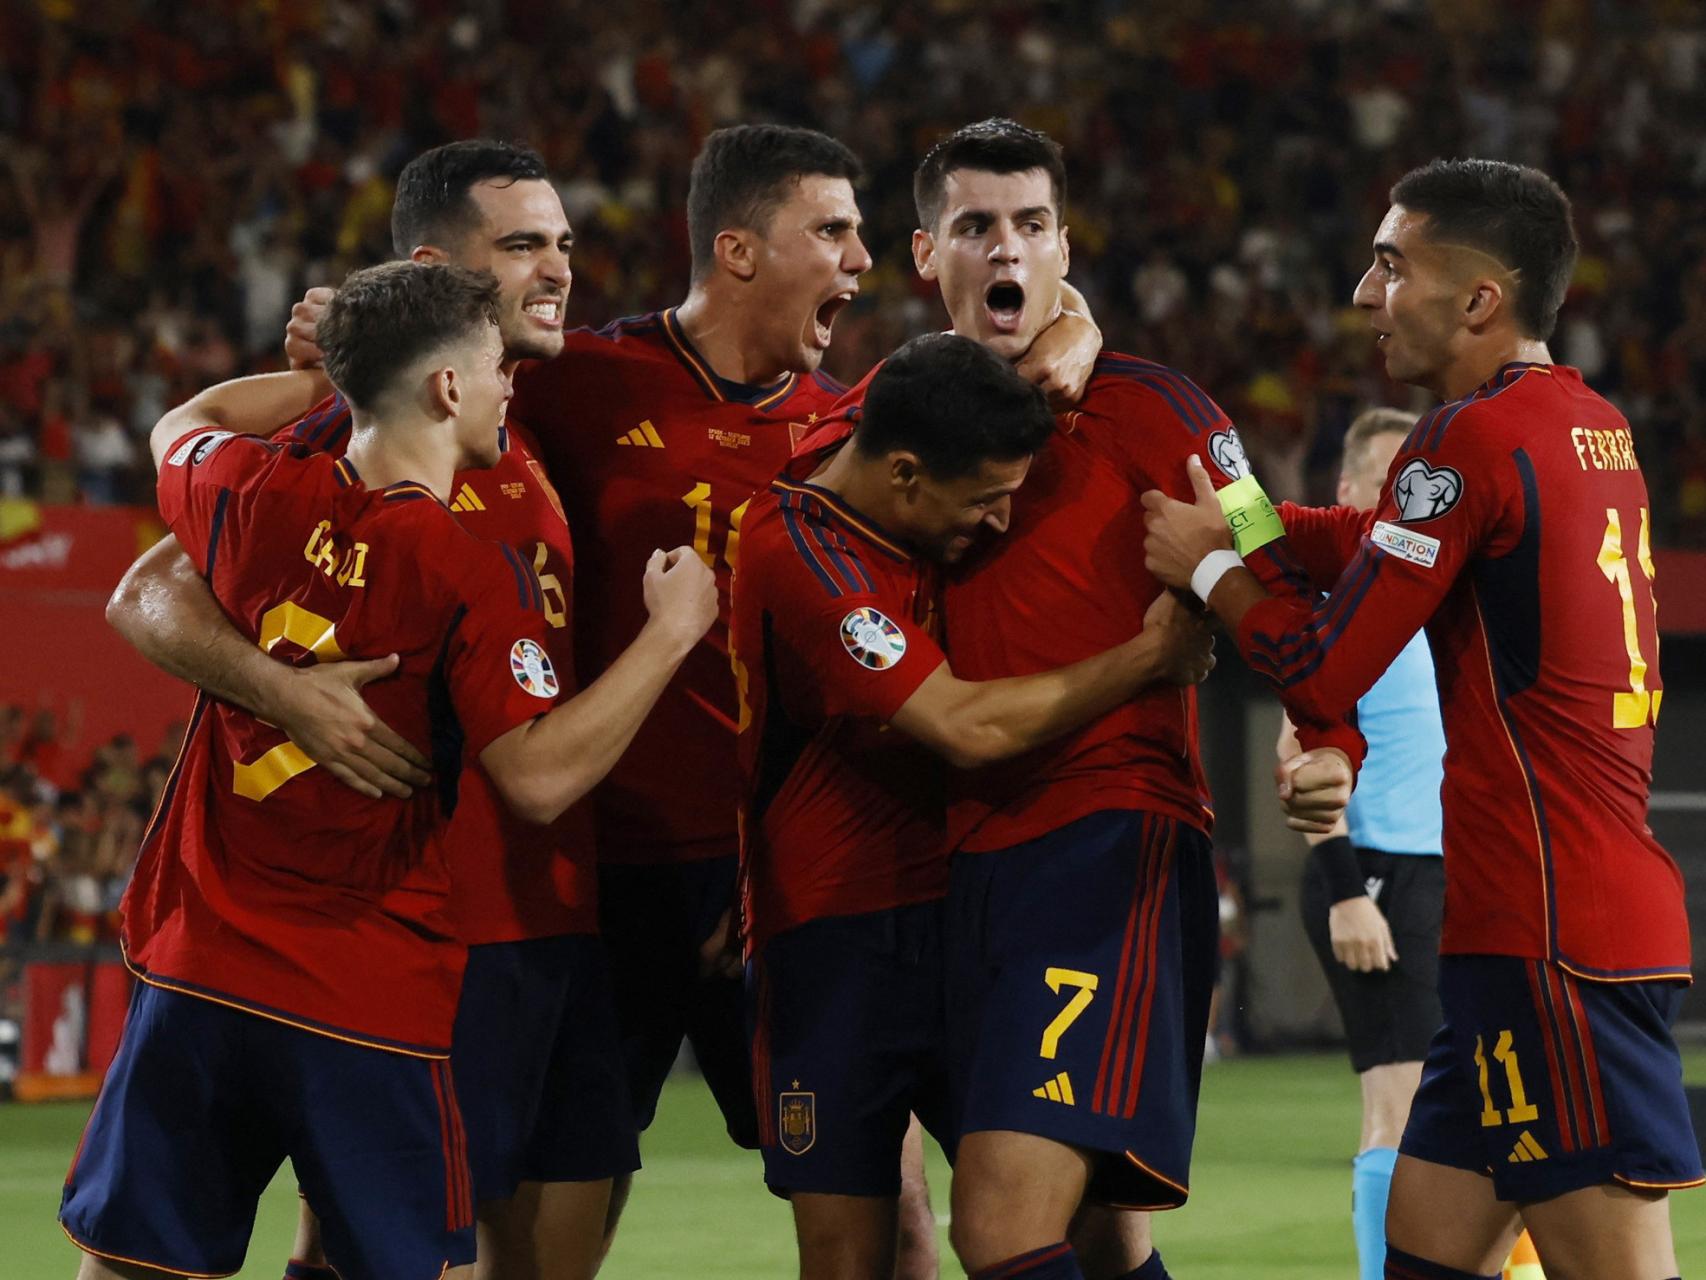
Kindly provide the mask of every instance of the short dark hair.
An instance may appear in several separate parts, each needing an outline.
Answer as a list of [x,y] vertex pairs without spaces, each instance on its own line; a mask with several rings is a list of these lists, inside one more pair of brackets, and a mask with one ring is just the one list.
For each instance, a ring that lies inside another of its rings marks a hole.
[[978,342],[955,334],[935,333],[911,339],[886,360],[869,385],[853,438],[853,445],[866,457],[880,457],[897,450],[913,452],[933,478],[950,481],[975,472],[986,460],[1011,461],[1034,454],[1047,442],[1054,428],[1054,417],[1041,390],[1018,374],[1012,365]]
[[1390,190],[1391,203],[1428,217],[1427,236],[1430,240],[1454,242],[1482,250],[1516,273],[1514,312],[1519,329],[1528,337],[1544,340],[1550,337],[1572,276],[1579,248],[1568,198],[1554,180],[1537,169],[1489,159],[1437,159],[1404,175]]
[[687,201],[687,213],[693,279],[701,279],[714,263],[716,235],[733,226],[764,232],[772,216],[788,197],[787,187],[808,176],[826,176],[856,183],[863,177],[863,165],[851,150],[831,136],[809,129],[767,123],[726,127],[710,134],[692,164]]
[[1068,189],[1062,147],[1047,135],[1006,118],[992,118],[963,127],[936,143],[919,163],[914,176],[914,196],[920,229],[933,232],[945,208],[947,176],[954,171],[967,169],[999,174],[1022,173],[1041,168],[1051,179],[1057,221],[1062,218]]
[[402,260],[352,272],[335,293],[318,323],[315,339],[324,353],[325,372],[353,407],[371,409],[402,371],[424,356],[473,335],[482,325],[499,325],[498,285],[493,275],[444,264],[422,264]]
[[442,245],[478,226],[479,214],[469,192],[478,183],[490,180],[548,180],[548,172],[541,156],[530,148],[500,141],[479,139],[454,142],[425,151],[408,163],[399,174],[392,212],[392,243],[398,257],[408,257],[417,246],[430,243]]

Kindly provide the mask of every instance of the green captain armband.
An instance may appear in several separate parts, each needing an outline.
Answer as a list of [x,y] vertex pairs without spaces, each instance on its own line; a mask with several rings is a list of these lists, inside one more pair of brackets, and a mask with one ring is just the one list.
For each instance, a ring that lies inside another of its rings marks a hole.
[[1217,495],[1223,513],[1234,536],[1235,547],[1240,556],[1246,556],[1255,550],[1285,535],[1284,525],[1273,505],[1253,475],[1246,476],[1218,490]]

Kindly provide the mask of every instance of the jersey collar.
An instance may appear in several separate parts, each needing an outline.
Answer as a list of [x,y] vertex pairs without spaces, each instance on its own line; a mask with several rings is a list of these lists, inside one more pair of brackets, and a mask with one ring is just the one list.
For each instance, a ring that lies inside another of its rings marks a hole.
[[832,491],[810,483],[779,477],[772,482],[772,491],[785,500],[789,495],[815,502],[831,517],[858,536],[895,560],[910,561],[916,558],[903,542],[872,520],[847,504]]
[[788,398],[798,381],[798,374],[791,371],[775,382],[765,385],[739,383],[718,376],[689,340],[676,314],[678,308],[669,308],[661,313],[661,327],[670,348],[713,401],[743,403],[760,410],[769,410]]
[[[401,501],[426,498],[444,505],[430,488],[418,482],[404,480],[374,491],[383,501]],[[334,475],[340,487],[360,486],[364,483],[352,462],[346,456],[338,459],[333,466]]]

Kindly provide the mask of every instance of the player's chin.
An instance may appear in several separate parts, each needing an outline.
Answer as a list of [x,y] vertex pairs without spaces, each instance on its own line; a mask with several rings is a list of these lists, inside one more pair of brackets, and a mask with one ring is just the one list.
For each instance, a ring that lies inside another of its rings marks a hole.
[[554,358],[564,350],[565,340],[561,329],[545,332],[535,331],[518,335],[505,335],[505,356],[512,360],[548,360]]

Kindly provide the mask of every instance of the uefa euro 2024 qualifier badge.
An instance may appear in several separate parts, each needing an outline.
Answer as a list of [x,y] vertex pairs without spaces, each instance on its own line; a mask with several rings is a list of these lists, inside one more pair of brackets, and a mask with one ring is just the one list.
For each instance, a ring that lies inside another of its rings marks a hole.
[[527,693],[543,699],[556,698],[560,688],[552,663],[542,647],[535,641],[524,638],[515,641],[510,654],[510,669],[517,683]]
[[864,667],[877,671],[890,669],[898,663],[906,652],[907,642],[902,629],[878,610],[867,606],[854,609],[843,618],[839,630],[841,640],[848,653]]

